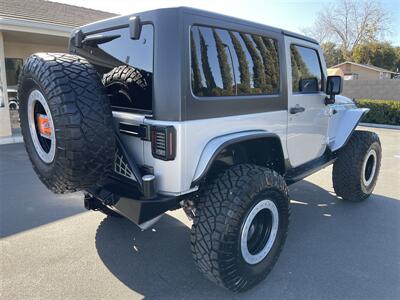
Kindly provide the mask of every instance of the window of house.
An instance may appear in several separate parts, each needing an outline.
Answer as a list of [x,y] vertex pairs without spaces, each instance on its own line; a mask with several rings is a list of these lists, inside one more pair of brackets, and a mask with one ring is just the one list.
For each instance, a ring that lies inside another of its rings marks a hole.
[[18,78],[23,66],[23,59],[19,58],[5,58],[6,79],[8,87],[9,86],[16,86],[18,83]]
[[280,81],[278,50],[277,42],[273,39],[258,35],[201,26],[192,26],[191,31],[191,84],[194,95],[199,96],[233,96],[248,95],[275,94],[279,93]]
[[320,62],[319,57],[317,51],[313,49],[292,44],[290,48],[291,48],[291,56],[292,78],[292,91],[296,93],[304,93],[317,92],[322,89],[322,74]]

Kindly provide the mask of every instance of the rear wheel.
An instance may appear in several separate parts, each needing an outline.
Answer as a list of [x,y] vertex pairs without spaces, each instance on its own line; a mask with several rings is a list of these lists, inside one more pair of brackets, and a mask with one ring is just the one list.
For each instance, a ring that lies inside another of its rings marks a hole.
[[289,205],[287,188],[283,177],[272,170],[254,165],[237,165],[224,172],[212,183],[207,187],[197,206],[191,236],[191,241],[193,258],[199,269],[203,273],[212,281],[221,286],[236,292],[242,292],[249,289],[266,277],[273,267],[279,256],[286,238],[289,219]]
[[364,131],[355,131],[351,137],[347,145],[339,151],[338,157],[333,166],[333,186],[337,195],[348,201],[357,202],[367,199],[372,193],[376,184],[380,169],[382,150],[378,135],[372,132]]
[[40,53],[32,55],[27,61],[23,68],[19,81],[19,98],[20,104],[19,111],[21,123],[21,128],[27,152],[37,174],[43,183],[54,192],[58,193],[71,192],[89,188],[104,178],[108,171],[112,170],[115,151],[115,140],[110,105],[97,72],[85,59],[73,55],[65,54]]

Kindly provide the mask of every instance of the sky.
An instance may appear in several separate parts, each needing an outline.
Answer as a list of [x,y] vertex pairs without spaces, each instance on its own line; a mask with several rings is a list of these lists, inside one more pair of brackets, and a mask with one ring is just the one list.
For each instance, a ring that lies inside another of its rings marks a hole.
[[[330,0],[241,0],[180,0],[76,0],[53,0],[53,1],[95,9],[121,14],[127,14],[165,7],[184,6],[194,7],[245,19],[301,33],[302,28],[310,27],[313,23],[318,12],[324,9],[329,9]],[[400,0],[378,0],[386,9],[391,15],[393,21],[391,33],[385,39],[400,47]]]

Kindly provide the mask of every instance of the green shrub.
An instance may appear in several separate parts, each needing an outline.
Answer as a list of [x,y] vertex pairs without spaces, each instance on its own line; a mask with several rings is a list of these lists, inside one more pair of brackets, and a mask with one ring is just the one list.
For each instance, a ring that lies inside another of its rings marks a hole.
[[370,111],[362,118],[361,122],[370,123],[382,124],[393,125],[400,125],[400,101],[390,100],[375,100],[361,99],[357,99],[356,103],[358,107],[366,108],[370,108]]

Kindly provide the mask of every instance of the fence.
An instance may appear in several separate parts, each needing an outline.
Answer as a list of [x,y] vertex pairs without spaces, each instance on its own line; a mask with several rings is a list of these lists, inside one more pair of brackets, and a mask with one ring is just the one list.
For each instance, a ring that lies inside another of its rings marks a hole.
[[400,100],[400,79],[388,79],[386,80],[345,80],[342,94],[350,98],[365,99],[371,99],[378,100],[376,99],[389,100]]

